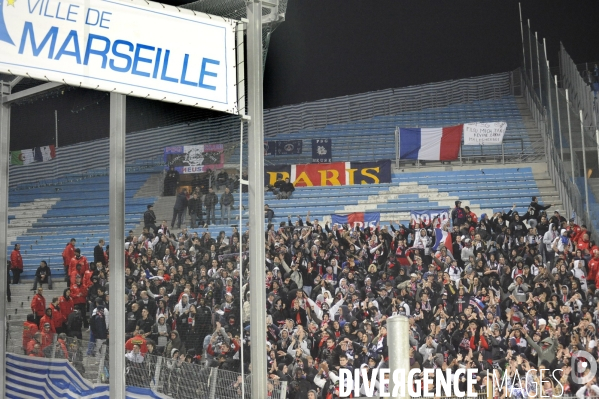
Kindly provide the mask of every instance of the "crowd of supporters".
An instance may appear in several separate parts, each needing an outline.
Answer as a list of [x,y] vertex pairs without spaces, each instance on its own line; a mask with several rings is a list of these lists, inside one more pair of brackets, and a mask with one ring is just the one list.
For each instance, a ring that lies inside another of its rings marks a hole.
[[[509,376],[509,394],[522,397],[533,388],[540,394],[596,396],[599,392],[594,378],[582,384],[575,376],[583,377],[590,371],[570,370],[579,349],[597,358],[596,328],[599,315],[599,249],[584,228],[541,205],[534,196],[525,215],[514,211],[478,215],[457,201],[449,220],[434,219],[429,225],[414,219],[409,226],[396,223],[366,227],[340,226],[297,217],[279,225],[267,224],[265,286],[267,293],[267,346],[268,376],[275,381],[287,381],[289,398],[338,398],[339,369],[365,368],[376,384],[377,369],[388,365],[386,318],[398,314],[409,318],[410,365],[414,368],[477,368],[478,389],[485,389],[486,373],[494,369]],[[127,362],[148,379],[156,356],[165,356],[169,371],[180,380],[192,378],[186,365],[198,363],[223,370],[251,373],[249,331],[252,322],[247,255],[248,232],[240,236],[235,228],[231,236],[190,233],[184,228],[174,235],[164,223],[156,232],[146,227],[141,235],[128,235],[125,246]],[[32,302],[33,316],[27,321],[22,344],[27,353],[37,356],[47,347],[53,333],[80,338],[82,329],[89,326],[96,353],[108,337],[108,253],[101,240],[90,263],[77,251],[74,238],[63,252],[70,288],[46,308],[41,287]],[[526,371],[538,369],[560,370],[554,379],[540,384],[540,375]],[[436,243],[439,230],[445,230],[451,239]],[[239,251],[245,253],[240,274]]]

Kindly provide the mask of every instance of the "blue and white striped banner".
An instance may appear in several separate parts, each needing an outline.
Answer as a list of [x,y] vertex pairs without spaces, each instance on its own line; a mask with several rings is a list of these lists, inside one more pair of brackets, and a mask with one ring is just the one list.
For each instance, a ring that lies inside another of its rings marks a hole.
[[[105,384],[92,384],[85,380],[67,360],[39,358],[13,354],[7,354],[6,359],[7,364],[6,371],[6,398],[25,399],[35,398],[46,399],[109,399],[109,386]],[[169,397],[155,392],[148,388],[127,387],[125,396],[129,399],[169,399]]]

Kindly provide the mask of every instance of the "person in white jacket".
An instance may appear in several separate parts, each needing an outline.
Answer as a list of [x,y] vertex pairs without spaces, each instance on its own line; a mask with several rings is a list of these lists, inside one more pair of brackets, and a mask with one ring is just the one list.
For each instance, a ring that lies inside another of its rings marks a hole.
[[594,377],[584,385],[576,392],[576,396],[581,399],[592,397],[596,397],[595,398],[599,396],[599,386],[596,385],[596,377]]
[[566,251],[570,252],[572,248],[571,242],[568,236],[567,235],[567,230],[562,228],[560,236],[559,236],[553,240],[552,246],[554,253],[560,253],[560,254]]
[[547,232],[544,234],[543,239],[544,249],[543,254],[544,260],[545,264],[553,262],[555,255],[553,249],[553,243],[555,239],[559,236],[556,226],[552,223],[551,223]]
[[432,238],[428,236],[426,229],[422,228],[424,229],[420,229],[419,234],[417,234],[416,233],[414,242],[413,247],[416,248],[422,249],[425,255],[430,255],[430,248],[432,245]]

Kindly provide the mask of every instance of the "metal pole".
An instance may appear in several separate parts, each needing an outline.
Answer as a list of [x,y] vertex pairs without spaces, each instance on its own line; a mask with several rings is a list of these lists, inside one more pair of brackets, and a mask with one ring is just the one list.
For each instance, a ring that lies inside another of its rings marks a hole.
[[535,39],[537,58],[538,79],[539,89],[539,98],[541,106],[543,106],[542,88],[541,83],[541,73],[540,64],[538,36],[537,32],[535,32]]
[[556,103],[557,115],[557,119],[558,123],[556,127],[557,127],[557,133],[559,137],[560,147],[560,152],[562,164],[564,159],[563,154],[563,141],[561,129],[561,118],[559,106],[559,96],[558,83],[558,79],[557,75],[554,76],[555,88]]
[[6,314],[7,276],[7,252],[9,243],[8,238],[8,199],[9,177],[10,149],[10,104],[3,104],[3,97],[10,94],[11,86],[7,83],[0,80],[0,194],[0,235],[0,266],[5,266],[0,268],[0,296],[1,300],[0,309],[0,320],[3,322],[0,328],[0,358],[4,359],[0,368],[0,397],[5,398],[6,368]]
[[264,247],[265,243],[264,228],[264,148],[262,81],[263,77],[262,34],[262,9],[261,0],[247,1],[247,44],[248,108],[251,119],[248,126],[249,223],[250,243],[249,249],[250,255],[250,286],[252,309],[252,320],[250,329],[252,377],[251,398],[266,398],[267,394],[266,333],[266,292],[264,288],[265,258]]
[[569,141],[571,164],[572,181],[575,185],[574,157],[574,155],[572,139],[571,122],[570,117],[570,110],[569,93],[568,89],[565,89],[566,102],[567,108],[566,106],[568,124],[569,140]]
[[523,26],[522,17],[521,4],[519,1],[519,14],[520,20],[521,36],[522,46],[523,56],[523,60],[522,64],[525,70],[526,66],[525,46],[524,43]]
[[55,115],[55,149],[58,148],[58,120],[57,111],[56,109],[54,113]]
[[238,111],[240,115],[245,115],[246,111],[245,106],[246,99],[245,86],[245,65],[244,38],[244,34],[245,26],[243,22],[239,22],[236,27],[236,35],[237,49],[236,53],[237,59],[237,99],[238,97],[237,105]]
[[551,83],[549,69],[549,61],[546,61],[547,71],[547,79],[548,89],[547,98],[549,109],[549,120],[552,139],[555,146],[555,131],[553,126],[554,122],[554,117],[552,107],[551,95],[550,84]]
[[400,152],[399,145],[399,129],[400,128],[396,127],[395,132],[395,165],[398,170],[399,166],[399,158]]
[[[238,225],[239,241],[239,267],[240,305],[240,324],[243,332],[243,255],[242,236],[243,222],[243,184],[242,179],[243,157],[243,120],[240,123],[240,149],[239,172],[239,221]],[[240,351],[241,371],[242,381],[241,385],[242,395],[242,399],[245,399],[245,383],[244,368],[243,333],[240,334]]]
[[532,87],[533,85],[532,89],[534,90],[534,79],[533,74],[532,45],[532,37],[530,26],[530,19],[528,19],[528,32],[529,44],[530,64],[530,80]]
[[586,206],[586,210],[587,216],[586,221],[589,222],[590,213],[589,208],[588,180],[587,175],[586,152],[584,133],[583,114],[582,110],[579,110],[580,122],[581,131],[582,147],[583,158],[584,180],[585,194]]
[[109,240],[111,248],[111,285],[110,289],[112,305],[109,314],[109,329],[111,333],[109,349],[110,399],[125,399],[125,305],[124,301],[125,291],[125,271],[124,258],[121,254],[124,247],[125,195],[125,144],[126,122],[126,96],[122,94],[110,93],[110,141],[109,212]]
[[598,162],[598,173],[599,171],[599,129],[596,129],[596,144],[597,148]]
[[[396,399],[403,398],[409,398],[407,387],[407,375],[410,369],[409,342],[409,325],[408,318],[404,316],[393,316],[387,319],[387,334],[389,353],[389,367],[392,374],[394,370],[403,370],[405,374],[404,385],[398,389],[398,396],[391,396]],[[391,394],[394,389],[393,378],[390,378],[390,383],[389,388]],[[403,395],[400,394],[403,388]]]

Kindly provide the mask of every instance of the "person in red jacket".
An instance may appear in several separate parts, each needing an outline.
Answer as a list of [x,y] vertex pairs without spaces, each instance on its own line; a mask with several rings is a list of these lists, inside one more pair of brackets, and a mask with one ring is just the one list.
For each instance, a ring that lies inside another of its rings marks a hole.
[[81,313],[83,320],[84,328],[89,328],[89,321],[86,315],[87,305],[87,300],[86,300],[88,292],[87,288],[82,285],[82,279],[81,275],[75,275],[75,283],[71,285],[71,295],[73,299],[74,308],[78,309]]
[[142,335],[144,335],[144,331],[142,330],[138,330],[136,335],[135,335],[128,340],[126,341],[125,348],[128,351],[132,351],[134,345],[139,345],[141,354],[144,355],[147,353],[147,341],[145,337]]
[[69,288],[66,288],[63,293],[63,296],[60,297],[58,301],[59,305],[60,312],[65,320],[67,320],[69,315],[73,312],[74,308],[74,305],[73,300],[70,296],[71,292]]
[[68,279],[69,273],[68,275],[69,269],[69,267],[71,259],[75,256],[75,245],[76,239],[72,238],[68,244],[65,247],[62,254],[64,270],[67,283],[68,284],[70,283]]
[[32,339],[33,341],[34,336],[39,330],[38,326],[35,322],[35,317],[33,314],[29,314],[26,321],[24,322],[23,327],[22,340],[23,348],[26,352],[27,345]]
[[39,325],[41,318],[45,315],[46,305],[46,301],[43,295],[43,288],[38,286],[37,293],[33,297],[31,303],[31,307],[33,315],[34,313],[36,323]]
[[[89,290],[89,288],[94,284],[91,280],[95,271],[96,269],[97,271],[97,266],[92,263],[90,266],[89,270],[85,271],[85,272],[83,276],[82,284]],[[103,265],[99,262],[98,261],[100,267],[101,266]]]
[[47,347],[51,345],[52,345],[54,337],[55,332],[54,334],[51,330],[51,325],[49,322],[45,322],[42,326],[41,331],[41,347],[42,351]]
[[597,277],[599,274],[599,251],[594,251],[593,257],[589,262],[588,267],[587,282],[587,286],[591,289],[593,285],[596,287],[598,286],[596,282],[597,282]]
[[49,307],[52,311],[52,318],[56,332],[61,333],[65,331],[64,324],[66,320],[60,310],[59,303],[59,297],[54,297]]
[[79,248],[75,248],[75,255],[71,260],[69,264],[69,268],[68,272],[70,277],[74,271],[77,271],[77,265],[81,265],[81,267],[80,272],[82,276],[89,268],[88,262],[85,256],[82,256]]
[[30,356],[34,356],[43,357],[43,354],[41,346],[42,342],[42,333],[38,331],[33,335],[33,339],[32,339],[28,342],[26,347],[25,350],[26,354]]
[[51,308],[47,308],[45,314],[41,319],[40,322],[40,326],[45,326],[43,325],[49,324],[50,326],[50,332],[55,333],[56,333],[55,323],[54,322],[53,318],[52,309]]
[[79,277],[81,278],[82,286],[83,284],[84,286],[83,281],[84,272],[82,272],[82,267],[84,267],[80,264],[77,264],[75,270],[71,271],[69,276],[70,282],[70,286],[71,286],[76,283],[76,278]]
[[11,270],[13,274],[13,284],[20,284],[20,276],[23,271],[23,262],[22,257],[20,251],[20,244],[15,244],[13,251],[12,250],[10,258],[11,264]]

